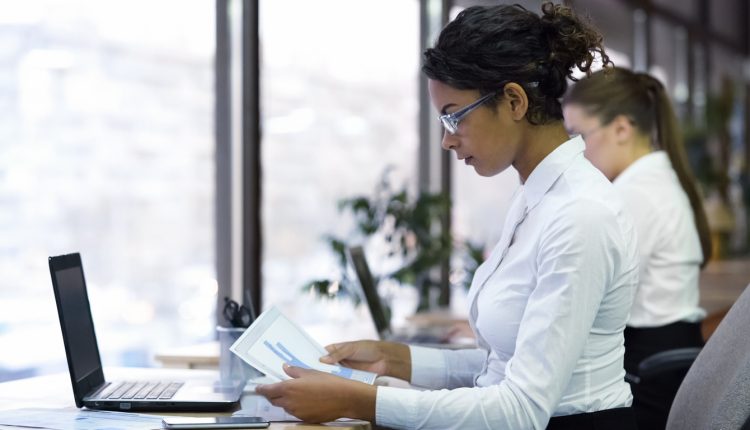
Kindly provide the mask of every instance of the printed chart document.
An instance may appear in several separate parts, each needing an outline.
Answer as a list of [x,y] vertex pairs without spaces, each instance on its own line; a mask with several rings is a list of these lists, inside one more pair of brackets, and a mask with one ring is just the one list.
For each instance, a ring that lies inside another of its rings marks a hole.
[[303,330],[282,314],[276,307],[272,307],[261,315],[239,338],[229,349],[250,365],[268,376],[281,380],[291,379],[283,370],[283,364],[322,371],[353,380],[373,384],[377,374],[348,368],[336,365],[330,365],[319,362],[319,358],[327,354],[326,350],[314,340]]

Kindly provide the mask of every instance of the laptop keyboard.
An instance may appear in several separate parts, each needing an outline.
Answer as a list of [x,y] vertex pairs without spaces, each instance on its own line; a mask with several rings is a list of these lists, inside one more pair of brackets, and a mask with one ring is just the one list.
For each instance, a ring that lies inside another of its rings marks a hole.
[[412,343],[445,343],[445,339],[432,333],[418,333],[409,337],[409,341]]
[[137,400],[142,399],[171,399],[177,391],[185,383],[181,382],[163,382],[130,381],[111,384],[105,388],[98,397],[105,399],[133,399]]
[[429,332],[417,333],[400,333],[388,336],[388,340],[405,343],[416,344],[433,344],[446,343],[446,340],[442,337],[434,333]]

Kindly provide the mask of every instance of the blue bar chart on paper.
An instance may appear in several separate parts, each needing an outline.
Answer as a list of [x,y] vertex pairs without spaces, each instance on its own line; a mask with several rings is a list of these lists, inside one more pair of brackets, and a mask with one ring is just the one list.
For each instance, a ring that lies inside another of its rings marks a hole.
[[307,369],[313,369],[346,378],[372,384],[377,374],[348,368],[342,366],[320,363],[319,358],[327,353],[325,349],[321,346],[303,330],[286,317],[277,308],[273,307],[261,315],[229,349],[249,364],[267,375],[282,380],[291,378],[282,370],[285,364]]
[[[267,339],[264,343],[271,351],[288,364],[294,366],[308,369],[312,369],[312,367],[306,364],[293,355],[281,342],[278,341],[275,348]],[[339,369],[329,372],[331,373],[348,379],[352,379],[353,369],[338,366],[334,366]]]

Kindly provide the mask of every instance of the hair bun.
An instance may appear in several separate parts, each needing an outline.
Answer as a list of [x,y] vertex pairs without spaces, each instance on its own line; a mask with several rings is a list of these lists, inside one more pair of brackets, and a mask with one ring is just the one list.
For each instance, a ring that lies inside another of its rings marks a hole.
[[563,5],[546,2],[542,3],[542,14],[540,18],[542,30],[547,39],[549,50],[548,61],[551,69],[561,70],[565,76],[574,80],[571,69],[577,67],[589,76],[595,59],[595,54],[599,53],[604,66],[610,65],[611,61],[602,48],[602,36],[590,23],[576,16],[571,9]]

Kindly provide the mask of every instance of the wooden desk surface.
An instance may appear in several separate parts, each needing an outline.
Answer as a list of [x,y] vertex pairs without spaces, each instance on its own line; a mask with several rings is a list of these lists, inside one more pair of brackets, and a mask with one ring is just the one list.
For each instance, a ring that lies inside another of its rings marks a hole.
[[[74,403],[70,379],[68,372],[49,375],[0,383],[0,410],[8,410],[26,408],[47,408],[76,410]],[[108,379],[153,379],[157,378],[180,379],[215,379],[219,376],[217,371],[204,370],[125,368],[105,368],[105,374]],[[323,425],[306,424],[298,422],[277,422],[271,423],[270,429],[278,430],[283,429],[324,429],[332,427],[339,429],[364,430],[371,430],[370,424],[362,421],[328,423]],[[229,415],[231,413],[186,413],[182,412],[176,415],[204,416]],[[0,426],[3,429],[18,429],[18,427]],[[247,393],[244,399],[248,396],[255,396]],[[157,415],[170,415],[162,413]]]
[[709,314],[729,308],[738,298],[750,282],[750,258],[746,257],[729,260],[710,261],[700,275],[700,306],[706,310]]

